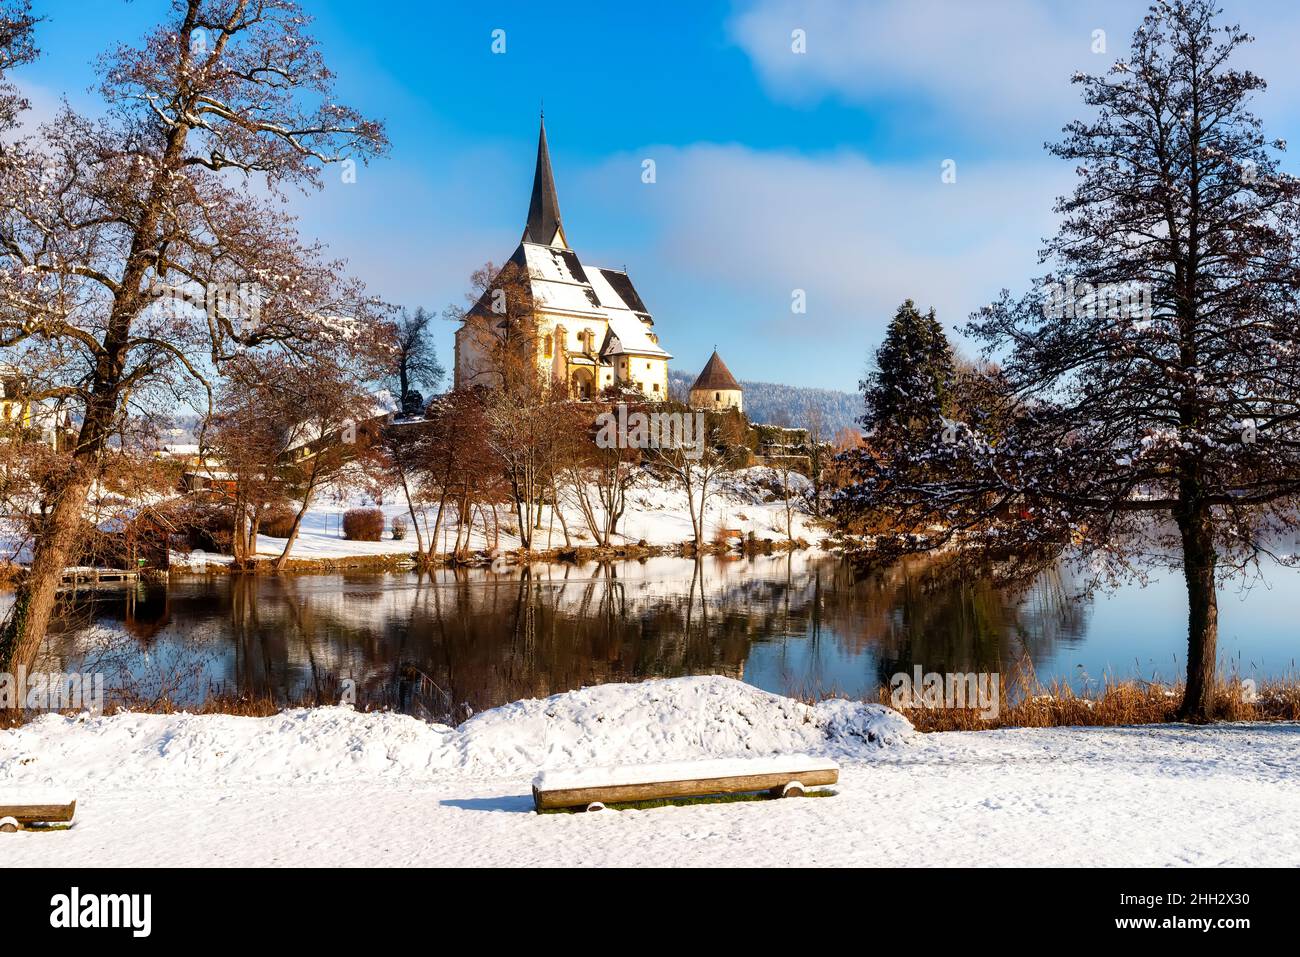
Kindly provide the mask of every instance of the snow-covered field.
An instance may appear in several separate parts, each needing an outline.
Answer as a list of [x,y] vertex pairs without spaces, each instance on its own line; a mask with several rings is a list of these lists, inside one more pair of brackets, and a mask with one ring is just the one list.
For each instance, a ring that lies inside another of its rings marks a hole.
[[[361,714],[342,708],[291,711],[266,719],[183,715],[49,716],[0,735],[0,801],[55,790],[77,795],[76,826],[65,832],[0,835],[0,859],[7,865],[936,865],[1294,865],[1300,862],[1300,772],[1295,761],[1300,734],[1297,724],[1020,730],[919,735],[899,715],[882,707],[834,700],[812,707],[724,678],[698,677],[592,688],[490,710],[453,729],[394,714]],[[530,781],[538,770],[773,754],[800,753],[832,758],[842,765],[841,779],[833,798],[540,816],[531,812]]]

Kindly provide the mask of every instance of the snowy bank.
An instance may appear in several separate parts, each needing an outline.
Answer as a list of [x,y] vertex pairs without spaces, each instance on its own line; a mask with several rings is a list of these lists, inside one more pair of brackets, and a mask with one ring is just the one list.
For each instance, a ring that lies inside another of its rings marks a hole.
[[[5,865],[412,866],[426,865],[869,866],[900,865],[1300,865],[1299,724],[1031,729],[915,735],[902,717],[884,708],[837,701],[810,707],[719,677],[602,686],[489,710],[454,729],[391,714],[361,714],[340,708],[292,711],[272,718],[131,714],[82,720],[51,716],[0,734],[0,798],[24,790],[74,791],[79,802],[75,826],[59,833],[0,835]],[[535,815],[529,786],[534,772],[598,762],[605,765],[758,755],[789,750],[835,758],[842,768],[836,796],[827,799],[703,805],[584,815]]]
[[[410,525],[409,508],[400,493],[386,497],[381,505],[363,497],[322,495],[307,513],[290,558],[300,562],[337,562],[345,560],[413,556],[417,548],[416,536],[410,528],[402,541],[390,538],[394,518]],[[811,484],[797,472],[788,476],[794,503],[787,535],[787,516],[782,494],[782,476],[772,467],[756,466],[722,474],[711,489],[705,518],[706,538],[712,541],[715,531],[726,529],[779,543],[791,538],[817,544],[827,535],[825,529],[812,519],[802,499]],[[656,480],[646,474],[628,492],[626,508],[610,547],[634,546],[643,542],[650,548],[672,548],[692,540],[693,532],[686,496],[675,482]],[[591,548],[596,545],[575,503],[569,501],[562,507],[563,521],[549,507],[542,510],[542,531],[536,534],[533,549],[542,552],[565,548]],[[507,505],[499,505],[497,522],[488,524],[478,513],[468,539],[471,553],[507,553],[522,547],[514,513]],[[385,515],[385,538],[377,542],[351,541],[341,537],[342,515],[351,508],[379,507]],[[425,544],[434,554],[445,555],[453,549],[457,520],[452,507],[445,509],[440,526],[435,530],[436,503],[417,508]],[[194,554],[172,556],[173,568],[228,565],[229,556]],[[259,534],[256,554],[267,559],[280,556],[286,540]],[[568,523],[571,545],[566,545],[562,524]]]

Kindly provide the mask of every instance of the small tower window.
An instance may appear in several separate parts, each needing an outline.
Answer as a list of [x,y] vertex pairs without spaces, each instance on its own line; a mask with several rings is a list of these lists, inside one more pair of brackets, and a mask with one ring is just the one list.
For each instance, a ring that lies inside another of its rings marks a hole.
[[715,392],[715,401],[720,401],[721,399],[721,393],[719,392]]

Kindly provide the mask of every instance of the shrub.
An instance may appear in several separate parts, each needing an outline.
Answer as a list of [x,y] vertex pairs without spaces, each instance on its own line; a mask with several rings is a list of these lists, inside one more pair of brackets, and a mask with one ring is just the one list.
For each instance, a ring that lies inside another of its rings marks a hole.
[[399,516],[393,518],[391,525],[392,540],[401,541],[406,538],[407,530],[407,522],[403,517]]
[[233,516],[229,506],[196,494],[188,498],[178,511],[177,525],[191,549],[200,549],[207,552],[229,553],[232,540]]
[[355,541],[370,541],[377,542],[381,540],[385,525],[385,518],[382,510],[375,508],[357,508],[346,511],[343,516],[342,525],[345,539]]
[[263,515],[259,528],[260,534],[276,538],[287,538],[290,533],[295,515],[295,511],[290,507],[283,505],[273,505]]

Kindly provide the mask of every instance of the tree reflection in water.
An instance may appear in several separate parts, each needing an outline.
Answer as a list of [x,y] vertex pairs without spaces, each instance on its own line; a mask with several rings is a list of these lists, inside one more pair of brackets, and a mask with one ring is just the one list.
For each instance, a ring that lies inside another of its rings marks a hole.
[[[986,580],[950,581],[925,559],[912,559],[864,577],[836,558],[798,554],[747,558],[663,559],[607,564],[537,566],[500,573],[484,569],[441,569],[429,573],[177,578],[164,588],[79,596],[46,646],[47,663],[63,670],[93,670],[113,661],[124,692],[132,681],[150,684],[146,698],[167,687],[176,704],[195,705],[210,693],[268,697],[281,704],[338,701],[346,678],[355,682],[358,706],[390,707],[446,722],[519,698],[538,697],[597,683],[694,674],[724,674],[775,690],[872,692],[898,670],[1000,670],[1025,657],[1038,661],[1059,642],[1080,639],[1086,606],[1071,599],[1070,583],[1049,575],[1021,594],[1007,591]],[[192,676],[183,683],[169,669]]]

